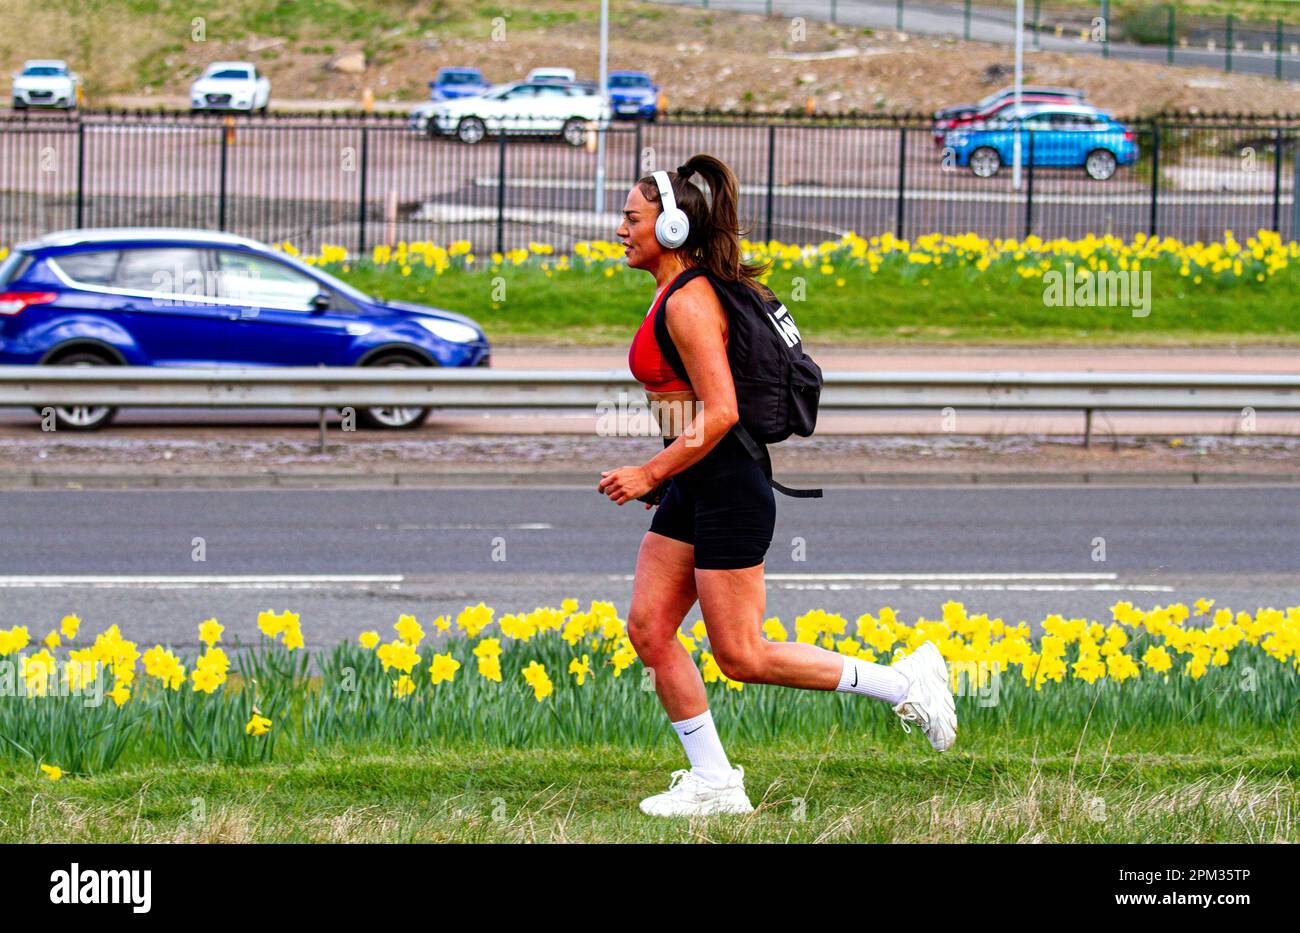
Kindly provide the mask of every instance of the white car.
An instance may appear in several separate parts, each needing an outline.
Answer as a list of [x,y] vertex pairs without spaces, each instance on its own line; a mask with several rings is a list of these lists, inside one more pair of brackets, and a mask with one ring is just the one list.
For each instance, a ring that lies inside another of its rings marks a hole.
[[454,100],[422,103],[413,109],[409,123],[411,130],[433,136],[453,136],[468,144],[479,143],[487,134],[526,135],[558,135],[575,147],[585,145],[588,125],[593,122],[607,127],[612,118],[608,97],[592,92],[592,88],[577,83],[535,82],[524,81],[495,86],[481,96]]
[[191,111],[210,110],[234,110],[266,112],[269,103],[270,83],[267,77],[259,73],[254,64],[248,62],[227,61],[212,63],[192,85],[190,93]]
[[29,60],[24,63],[23,71],[13,73],[12,99],[14,110],[35,106],[45,106],[68,109],[76,108],[78,101],[79,77],[70,71],[64,60]]
[[524,80],[528,82],[567,82],[571,83],[577,81],[575,69],[560,67],[541,67],[532,69]]

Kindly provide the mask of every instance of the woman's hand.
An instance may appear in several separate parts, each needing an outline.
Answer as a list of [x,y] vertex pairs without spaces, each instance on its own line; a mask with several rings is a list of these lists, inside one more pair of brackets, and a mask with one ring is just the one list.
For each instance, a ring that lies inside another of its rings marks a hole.
[[[644,467],[632,466],[624,466],[611,471],[601,471],[602,479],[597,488],[620,506],[629,501],[635,500],[649,492],[658,485],[651,480],[648,472]],[[646,502],[646,509],[651,508],[651,504]]]

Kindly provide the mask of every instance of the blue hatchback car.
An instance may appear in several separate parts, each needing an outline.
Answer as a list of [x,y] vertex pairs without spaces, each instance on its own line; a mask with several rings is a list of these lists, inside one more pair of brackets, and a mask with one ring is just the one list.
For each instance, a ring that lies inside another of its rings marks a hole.
[[[55,232],[17,245],[0,264],[0,364],[187,366],[488,366],[491,352],[483,331],[472,319],[454,312],[371,297],[316,267],[248,238],[208,231],[160,228],[105,228]],[[409,430],[424,422],[429,408],[367,408],[356,412],[363,427]],[[88,430],[104,426],[113,418],[114,408],[77,406],[56,410],[59,429]]]
[[1010,109],[998,119],[953,130],[944,137],[945,153],[951,153],[957,165],[968,166],[977,177],[992,177],[1005,165],[1013,164],[1015,138],[1019,129],[1021,137],[1021,165],[1030,165],[1031,155],[1034,167],[1082,167],[1092,179],[1108,180],[1118,167],[1132,164],[1138,160],[1138,146],[1133,132],[1108,114],[1088,105],[1072,104],[1022,104],[1019,110]]

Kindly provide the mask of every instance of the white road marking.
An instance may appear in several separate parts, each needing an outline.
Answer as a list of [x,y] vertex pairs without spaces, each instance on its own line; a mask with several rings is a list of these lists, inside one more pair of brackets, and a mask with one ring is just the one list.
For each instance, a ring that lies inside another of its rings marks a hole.
[[296,589],[309,589],[325,584],[351,584],[402,583],[406,578],[402,575],[348,574],[295,575],[269,574],[265,575],[0,575],[0,588],[69,588],[73,587],[110,588],[141,586],[154,586],[166,588],[213,587],[240,588],[278,587]]

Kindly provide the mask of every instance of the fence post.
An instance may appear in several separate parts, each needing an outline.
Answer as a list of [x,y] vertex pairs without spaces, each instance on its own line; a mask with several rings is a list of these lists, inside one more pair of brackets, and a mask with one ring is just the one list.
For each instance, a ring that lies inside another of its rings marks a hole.
[[1033,27],[1033,47],[1040,50],[1040,6],[1041,0],[1034,0]]
[[971,0],[965,0],[964,7],[964,41],[970,41],[971,36],[970,32],[971,14]]
[[897,0],[896,31],[901,33],[903,30],[903,0]]
[[632,176],[632,182],[635,183],[641,176],[641,154],[643,151],[643,128],[641,120],[637,119],[635,126],[635,141],[634,162],[634,170]]
[[1160,126],[1158,120],[1153,120],[1152,127],[1152,173],[1149,230],[1149,236],[1153,238],[1157,236],[1158,222],[1159,163]]
[[898,193],[896,211],[896,237],[901,240],[905,238],[905,185],[906,145],[907,133],[906,126],[900,126],[899,153]]
[[1291,231],[1290,235],[1292,240],[1300,239],[1300,146],[1297,146],[1293,159],[1293,197],[1291,217]]
[[1174,52],[1176,37],[1176,9],[1174,4],[1170,3],[1168,9],[1167,44],[1167,64],[1174,65]]
[[364,123],[361,128],[361,148],[358,215],[359,232],[358,249],[358,259],[364,259],[368,246],[366,234],[367,209],[368,128]]
[[1272,230],[1280,234],[1280,208],[1281,186],[1281,166],[1283,155],[1283,133],[1280,125],[1275,127],[1274,140],[1274,181],[1272,223]]
[[1232,70],[1233,18],[1232,13],[1228,13],[1226,19],[1225,61],[1225,71],[1230,74]]
[[772,16],[772,0],[766,0],[765,9],[765,14],[768,18]]
[[774,124],[768,124],[768,168],[766,198],[766,213],[765,234],[766,242],[771,243],[773,232],[774,186],[775,154],[775,148],[776,128]]
[[831,0],[830,7],[830,20],[832,24],[837,24],[837,0]]
[[1024,238],[1028,238],[1032,233],[1033,216],[1034,158],[1035,132],[1031,131],[1027,134],[1028,145],[1026,165],[1026,205]]
[[503,128],[499,137],[498,150],[498,180],[497,203],[497,225],[496,252],[504,254],[504,223],[505,189],[506,149],[506,133]]
[[84,153],[85,135],[84,131],[85,125],[79,118],[77,133],[78,138],[77,147],[77,184],[76,207],[76,221],[75,226],[79,229],[83,227],[84,207],[84,170],[85,162]]
[[226,223],[227,175],[228,147],[227,142],[228,134],[224,125],[218,127],[221,134],[220,163],[218,221],[218,231],[225,231]]

